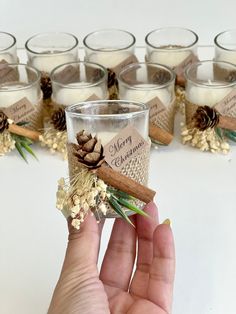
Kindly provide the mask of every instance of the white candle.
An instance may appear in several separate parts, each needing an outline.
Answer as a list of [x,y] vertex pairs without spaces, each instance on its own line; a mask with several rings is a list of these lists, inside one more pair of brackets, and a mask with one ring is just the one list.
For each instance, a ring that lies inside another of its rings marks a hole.
[[130,89],[126,87],[124,88],[121,84],[120,89],[120,98],[135,101],[140,101],[146,103],[153,99],[153,98],[158,97],[161,101],[164,104],[168,104],[171,102],[172,96],[171,92],[166,88],[154,88],[158,86],[154,84],[138,84],[133,86],[133,87],[137,89]]
[[66,106],[74,104],[80,101],[85,101],[93,95],[96,95],[99,99],[103,99],[108,97],[104,95],[104,90],[99,86],[92,86],[88,83],[84,82],[81,82],[77,83],[72,83],[67,85],[67,87],[59,88],[54,93],[53,91],[52,99],[57,103]]
[[31,61],[31,65],[37,69],[42,72],[50,73],[54,68],[62,64],[70,62],[76,61],[74,55],[70,53],[64,54],[66,53],[58,54],[54,53],[56,54],[50,53],[52,54],[46,54],[33,57]]
[[150,55],[148,59],[149,62],[157,63],[162,64],[168,66],[172,68],[177,66],[185,60],[191,53],[191,51],[189,50],[181,50],[173,49],[169,48],[169,49],[165,51],[159,50],[161,51],[153,51]]
[[39,93],[38,89],[34,87],[24,88],[24,84],[17,83],[19,84],[14,84],[3,87],[1,87],[0,92],[0,107],[8,107],[12,105],[16,102],[20,100],[25,97],[33,104],[35,105],[38,103],[39,99]]
[[234,51],[220,51],[218,55],[217,57],[216,55],[216,60],[218,61],[222,61],[229,62],[235,64],[236,64],[236,50]]
[[[231,87],[222,87],[214,88],[214,84],[212,82],[212,87],[208,85],[206,86],[198,86],[192,85],[188,87],[187,86],[186,95],[187,100],[195,104],[203,106],[204,105],[211,107],[213,106],[220,101],[231,92],[233,88]],[[215,86],[217,85],[216,83]]]
[[93,134],[93,136],[97,135],[97,138],[101,140],[102,145],[104,146],[110,142],[118,133],[116,132],[107,132],[103,131],[105,132],[98,132],[97,134]]
[[97,63],[107,68],[114,68],[132,55],[130,52],[124,51],[105,51],[103,52],[99,52],[93,53],[87,57],[87,61]]
[[17,57],[12,55],[8,53],[1,53],[0,51],[0,62],[4,60],[5,61],[9,63],[13,63],[17,62]]

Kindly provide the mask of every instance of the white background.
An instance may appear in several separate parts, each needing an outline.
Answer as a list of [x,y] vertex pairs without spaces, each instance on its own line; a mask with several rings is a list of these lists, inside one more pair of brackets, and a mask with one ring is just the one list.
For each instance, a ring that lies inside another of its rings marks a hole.
[[[235,248],[236,230],[236,147],[228,156],[205,154],[180,144],[179,131],[179,118],[176,122],[176,140],[170,147],[152,151],[151,160],[150,187],[157,190],[157,200],[161,221],[168,217],[172,220],[176,243],[177,261],[177,270],[173,314],[235,314],[236,252]],[[14,153],[0,159],[0,314],[39,314],[46,313],[53,289],[59,274],[64,255],[67,235],[65,221],[55,208],[56,179],[67,175],[67,164],[58,157],[36,148],[40,163],[31,159],[28,166]],[[127,29],[135,34],[139,45],[143,45],[144,36],[149,30],[163,26],[179,25],[191,28],[199,34],[201,44],[211,44],[215,34],[222,30],[234,27],[236,5],[234,1],[221,2],[213,1],[204,2],[196,1],[144,1],[140,3],[136,1],[66,1],[62,4],[57,1],[34,1],[0,0],[0,28],[15,34],[19,40],[20,45],[30,36],[39,31],[57,30],[73,32],[81,40],[85,34],[95,29],[112,26]],[[111,221],[106,222],[100,255],[104,254],[111,227]],[[201,58],[207,59],[213,56],[213,49],[200,49]],[[138,55],[144,56],[143,49]]]
[[190,28],[199,34],[200,44],[205,45],[213,44],[213,38],[217,33],[226,29],[235,27],[235,17],[236,5],[235,0],[228,0],[224,1],[214,0],[180,0],[176,1],[172,0],[147,0],[143,1],[133,0],[52,0],[0,0],[0,29],[10,32],[16,35],[20,48],[24,44],[25,40],[36,33],[46,31],[65,31],[73,33],[78,36],[81,46],[83,37],[88,33],[96,29],[110,27],[126,29],[136,35],[138,45],[143,45],[146,33],[153,29],[168,26],[180,26]]

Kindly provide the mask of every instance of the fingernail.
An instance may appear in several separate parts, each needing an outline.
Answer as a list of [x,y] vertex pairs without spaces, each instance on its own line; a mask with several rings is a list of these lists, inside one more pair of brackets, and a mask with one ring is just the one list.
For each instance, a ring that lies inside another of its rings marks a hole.
[[165,219],[162,224],[165,224],[171,226],[171,222],[170,219]]

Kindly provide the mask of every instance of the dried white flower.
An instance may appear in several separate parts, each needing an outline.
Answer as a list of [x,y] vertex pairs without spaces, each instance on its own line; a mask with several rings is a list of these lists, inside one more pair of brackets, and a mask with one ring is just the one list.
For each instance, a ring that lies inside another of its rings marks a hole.
[[4,131],[0,133],[0,156],[2,156],[11,151],[14,149],[15,149],[15,142],[12,137],[9,131],[8,130],[4,130]]

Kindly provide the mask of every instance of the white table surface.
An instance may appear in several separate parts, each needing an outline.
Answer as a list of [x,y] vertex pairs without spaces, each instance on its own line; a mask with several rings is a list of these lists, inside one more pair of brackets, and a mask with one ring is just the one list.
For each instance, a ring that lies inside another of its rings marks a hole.
[[[236,230],[236,149],[235,145],[227,156],[200,152],[190,147],[183,146],[180,142],[179,122],[181,118],[177,117],[176,122],[175,139],[171,146],[152,151],[151,156],[150,187],[157,190],[156,200],[158,205],[161,221],[168,217],[172,220],[176,244],[177,266],[173,314],[231,314],[236,313],[236,250],[235,246]],[[59,275],[64,256],[67,239],[66,223],[63,217],[55,208],[55,196],[58,179],[63,176],[67,176],[67,163],[43,149],[35,147],[39,162],[29,157],[29,164],[24,163],[18,156],[16,151],[0,159],[0,208],[1,212],[0,229],[0,314],[46,314],[51,295]],[[112,220],[107,220],[104,230],[101,249],[101,256],[103,256],[112,225]],[[200,58],[209,59],[213,53],[212,47],[201,47],[200,52]],[[24,61],[24,52],[19,52],[20,59]],[[143,49],[138,49],[138,54],[143,56]]]

